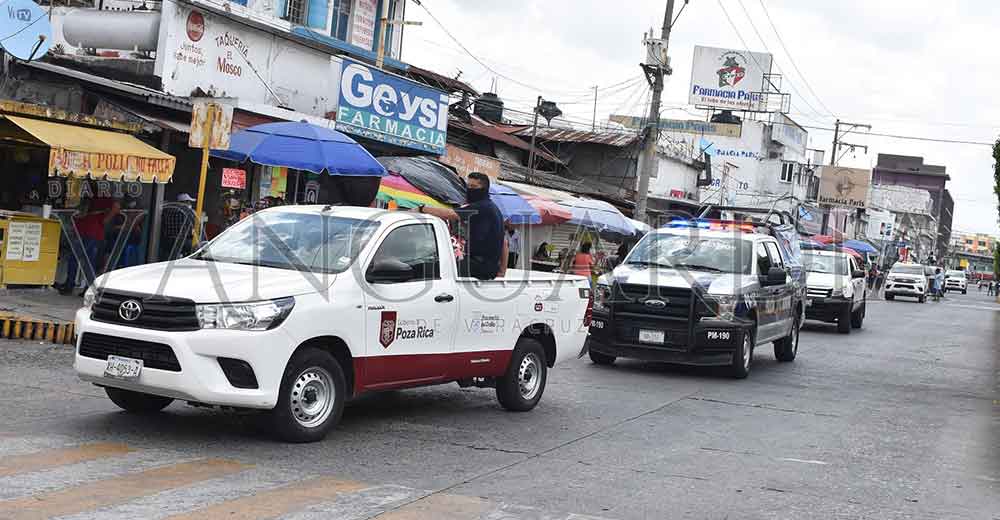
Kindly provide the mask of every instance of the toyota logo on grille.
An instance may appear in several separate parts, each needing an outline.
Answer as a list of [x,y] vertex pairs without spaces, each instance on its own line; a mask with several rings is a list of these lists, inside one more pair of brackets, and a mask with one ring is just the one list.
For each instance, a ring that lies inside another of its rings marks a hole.
[[660,300],[652,299],[644,301],[644,305],[648,306],[648,307],[660,309],[665,308],[669,301]]
[[136,300],[127,300],[120,304],[118,311],[120,317],[127,321],[134,321],[139,318],[142,312],[142,305]]

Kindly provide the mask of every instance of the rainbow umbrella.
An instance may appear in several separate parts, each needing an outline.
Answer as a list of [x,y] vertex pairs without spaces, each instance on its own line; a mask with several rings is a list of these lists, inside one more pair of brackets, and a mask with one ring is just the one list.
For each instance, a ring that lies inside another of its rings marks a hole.
[[444,204],[431,197],[413,185],[401,176],[392,172],[390,172],[381,179],[379,190],[376,196],[376,200],[386,203],[393,200],[400,208],[414,208],[420,205],[432,207],[449,207]]

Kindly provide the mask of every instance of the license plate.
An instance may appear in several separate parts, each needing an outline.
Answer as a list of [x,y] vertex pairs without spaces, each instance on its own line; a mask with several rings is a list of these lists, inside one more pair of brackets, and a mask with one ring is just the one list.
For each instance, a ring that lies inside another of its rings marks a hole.
[[649,343],[656,343],[661,344],[665,342],[665,331],[640,329],[639,332],[638,338],[640,342]]
[[143,367],[143,360],[111,355],[108,358],[106,367],[104,373],[105,377],[127,380],[137,380]]
[[731,338],[731,331],[719,331],[711,330],[707,332],[707,339],[713,341],[729,341]]

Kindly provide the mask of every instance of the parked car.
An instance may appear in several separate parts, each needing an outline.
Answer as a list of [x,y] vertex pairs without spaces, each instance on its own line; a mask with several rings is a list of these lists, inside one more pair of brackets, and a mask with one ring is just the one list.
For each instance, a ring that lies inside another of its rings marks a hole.
[[968,284],[965,271],[957,270],[948,270],[945,275],[945,284],[944,291],[960,291],[964,294],[967,294],[967,284]]
[[803,251],[803,264],[808,273],[808,285],[805,310],[806,318],[838,324],[838,333],[849,334],[852,328],[858,329],[862,327],[866,312],[867,294],[866,273],[853,256],[842,252],[818,250]]
[[635,246],[621,265],[599,279],[595,288],[593,316],[586,348],[592,361],[598,364],[611,364],[619,357],[683,364],[727,366],[734,377],[745,378],[750,372],[755,348],[773,342],[775,358],[788,363],[796,358],[803,303],[778,242],[769,230],[770,226],[739,222],[697,220],[677,222],[649,233]]
[[198,404],[266,410],[277,435],[286,441],[318,441],[339,421],[346,399],[368,392],[456,382],[463,386],[495,387],[499,403],[508,410],[526,411],[535,407],[544,392],[549,367],[582,351],[587,329],[590,297],[589,281],[583,277],[509,270],[505,278],[486,282],[459,276],[448,228],[441,219],[415,213],[331,206],[287,206],[262,210],[233,226],[187,259],[117,270],[99,277],[76,315],[77,341],[74,368],[82,379],[102,387],[113,402],[129,412],[157,412],[176,398]]
[[892,300],[897,296],[905,296],[917,298],[920,303],[925,303],[929,286],[925,265],[911,263],[896,263],[892,267],[886,277],[884,293],[885,300]]

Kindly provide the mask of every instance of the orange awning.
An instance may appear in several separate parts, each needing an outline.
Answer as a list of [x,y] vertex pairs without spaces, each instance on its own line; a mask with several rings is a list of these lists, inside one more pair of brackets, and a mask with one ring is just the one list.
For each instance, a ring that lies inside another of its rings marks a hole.
[[6,119],[42,143],[50,147],[49,175],[102,178],[118,181],[169,182],[172,176],[176,161],[174,157],[151,146],[128,134],[35,119],[6,115]]

